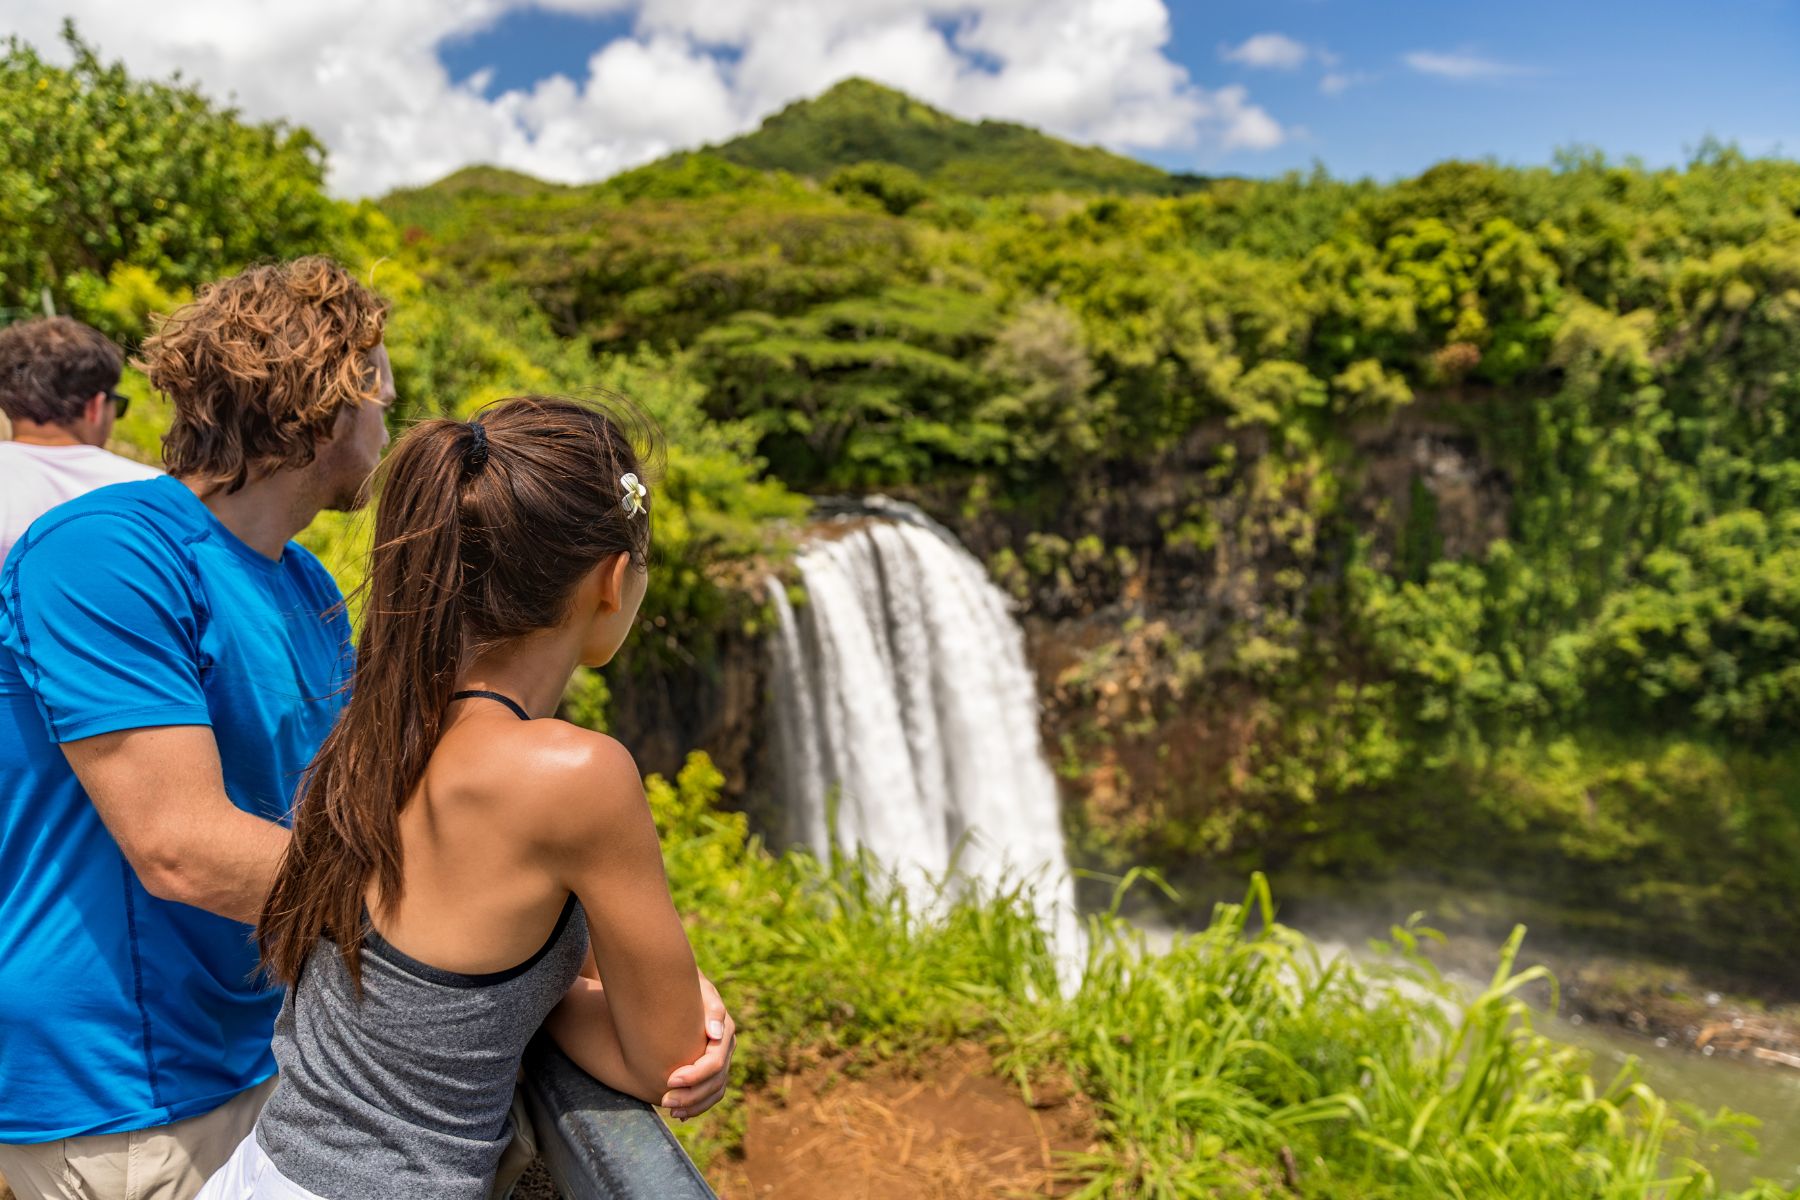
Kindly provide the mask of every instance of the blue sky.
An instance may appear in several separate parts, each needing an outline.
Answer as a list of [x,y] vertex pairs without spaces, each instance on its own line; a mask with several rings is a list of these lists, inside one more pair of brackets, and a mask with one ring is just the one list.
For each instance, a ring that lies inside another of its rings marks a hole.
[[[1175,4],[1172,54],[1204,80],[1243,82],[1276,117],[1304,128],[1305,134],[1267,152],[1222,156],[1217,163],[1227,169],[1260,173],[1307,165],[1315,156],[1336,174],[1390,177],[1451,156],[1488,156],[1515,163],[1545,163],[1559,146],[1588,143],[1614,156],[1637,155],[1654,164],[1678,162],[1707,135],[1738,142],[1748,152],[1800,155],[1800,6],[1786,0],[1605,0],[1510,0],[1504,3],[1296,0]],[[1219,61],[1219,43],[1239,42],[1263,30],[1279,30],[1343,56],[1338,70],[1373,76],[1332,97],[1319,94],[1320,70],[1312,62],[1294,71],[1259,70]],[[1420,49],[1469,56],[1519,69],[1516,73],[1460,80],[1424,74],[1406,64],[1403,56]]]
[[433,180],[470,163],[494,163],[558,181],[582,182],[751,129],[768,113],[854,73],[879,79],[960,116],[1014,119],[1081,142],[1102,144],[1178,170],[1265,175],[1322,164],[1337,176],[1392,178],[1454,156],[1543,164],[1561,147],[1580,144],[1659,165],[1680,162],[1709,135],[1754,152],[1800,155],[1800,0],[1076,0],[305,0],[186,0],[167,6],[136,0],[0,0],[0,35],[17,34],[57,58],[59,23],[68,16],[103,54],[150,78],[177,72],[251,117],[304,123],[330,148],[329,184],[339,195],[364,196]]
[[[1505,4],[1401,0],[1175,0],[1168,5],[1172,37],[1164,52],[1205,89],[1238,85],[1285,130],[1279,146],[1229,149],[1213,144],[1130,150],[1167,168],[1265,175],[1322,163],[1335,175],[1389,177],[1412,173],[1444,158],[1492,156],[1513,163],[1545,163],[1559,147],[1581,144],[1658,164],[1681,162],[1707,135],[1739,143],[1747,152],[1800,155],[1800,4],[1792,0],[1585,2],[1578,0],[1513,0]],[[529,9],[511,12],[488,29],[447,39],[436,51],[455,80],[491,67],[490,94],[530,87],[554,73],[581,80],[593,52],[634,29],[630,14],[591,17]],[[1279,34],[1304,50],[1304,59],[1292,67],[1258,66],[1226,58],[1229,51],[1263,34]],[[1329,94],[1321,86],[1328,75],[1339,89]]]

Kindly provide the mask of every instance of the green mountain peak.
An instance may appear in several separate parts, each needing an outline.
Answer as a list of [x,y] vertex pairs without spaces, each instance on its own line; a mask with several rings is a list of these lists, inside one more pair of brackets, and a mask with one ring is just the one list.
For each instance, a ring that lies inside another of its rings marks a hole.
[[1056,190],[1167,194],[1190,190],[1200,182],[1193,177],[1172,175],[1152,165],[1096,147],[1080,146],[1013,122],[963,120],[893,88],[856,76],[837,83],[815,98],[795,102],[766,118],[759,129],[708,151],[743,166],[822,178],[840,168],[860,163],[883,162],[906,168],[941,190],[986,194]]

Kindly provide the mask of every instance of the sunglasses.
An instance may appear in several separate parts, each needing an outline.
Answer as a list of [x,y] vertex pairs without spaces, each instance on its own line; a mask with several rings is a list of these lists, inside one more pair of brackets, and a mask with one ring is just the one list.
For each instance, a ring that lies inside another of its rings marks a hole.
[[106,395],[115,407],[115,414],[117,419],[123,419],[128,411],[130,403],[130,397],[109,390]]

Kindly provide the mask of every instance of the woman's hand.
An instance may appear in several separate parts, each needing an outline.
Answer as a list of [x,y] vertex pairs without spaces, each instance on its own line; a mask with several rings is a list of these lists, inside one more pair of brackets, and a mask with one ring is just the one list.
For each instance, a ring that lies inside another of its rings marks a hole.
[[668,1080],[669,1091],[662,1097],[661,1105],[669,1109],[671,1117],[684,1120],[703,1113],[722,1098],[729,1081],[729,1065],[735,1046],[735,1026],[715,986],[701,973],[700,981],[707,1036],[707,1046],[701,1058],[676,1070]]

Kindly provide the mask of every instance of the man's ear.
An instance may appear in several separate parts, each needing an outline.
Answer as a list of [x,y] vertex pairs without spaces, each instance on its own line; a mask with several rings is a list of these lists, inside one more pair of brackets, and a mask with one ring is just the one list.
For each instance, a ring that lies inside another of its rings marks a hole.
[[110,398],[106,392],[99,392],[91,396],[84,406],[82,417],[85,422],[94,426],[98,427],[104,424],[107,408],[111,403]]
[[354,422],[356,403],[352,402],[340,406],[333,418],[330,428],[318,437],[315,445],[321,447],[331,442],[346,431],[347,426]]

